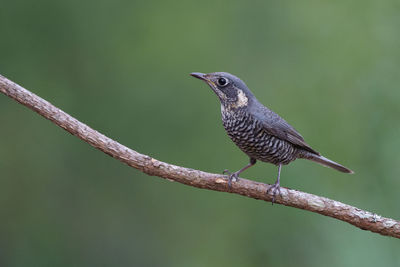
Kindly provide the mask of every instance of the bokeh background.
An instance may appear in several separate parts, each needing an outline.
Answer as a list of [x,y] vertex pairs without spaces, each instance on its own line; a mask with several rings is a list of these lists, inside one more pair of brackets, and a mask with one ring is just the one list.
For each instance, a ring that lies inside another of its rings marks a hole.
[[[282,174],[282,185],[331,198],[393,218],[400,219],[400,104],[400,34],[400,4],[397,0],[317,1],[102,1],[2,0],[0,8],[0,73],[44,98],[99,131],[140,152],[170,163],[217,173],[226,168],[235,170],[247,164],[247,157],[228,139],[221,124],[218,99],[205,84],[189,76],[190,72],[228,71],[241,77],[261,101],[289,121],[315,149],[355,170],[356,175],[346,175],[307,161],[299,160],[284,168]],[[0,266],[367,266],[400,266],[400,241],[361,230],[345,223],[313,213],[254,200],[230,194],[197,189],[146,175],[126,166],[89,146],[6,96],[0,94]],[[275,181],[276,167],[261,162],[242,176],[270,183]]]

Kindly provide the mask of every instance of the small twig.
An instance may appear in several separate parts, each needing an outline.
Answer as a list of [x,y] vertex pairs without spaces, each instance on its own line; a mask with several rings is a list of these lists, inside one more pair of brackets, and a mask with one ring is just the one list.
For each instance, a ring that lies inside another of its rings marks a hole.
[[[6,95],[43,116],[62,128],[96,148],[130,166],[150,175],[157,176],[195,187],[218,191],[233,193],[253,198],[271,202],[272,198],[266,192],[270,185],[244,179],[241,179],[237,182],[233,183],[231,189],[228,188],[227,181],[227,177],[223,175],[213,174],[169,164],[139,153],[124,146],[87,126],[46,101],[11,81],[0,75],[0,91]],[[385,218],[373,213],[330,199],[282,187],[281,190],[281,196],[278,196],[274,203],[302,209],[328,216],[351,224],[362,229],[393,237],[400,238],[400,222],[390,218]]]

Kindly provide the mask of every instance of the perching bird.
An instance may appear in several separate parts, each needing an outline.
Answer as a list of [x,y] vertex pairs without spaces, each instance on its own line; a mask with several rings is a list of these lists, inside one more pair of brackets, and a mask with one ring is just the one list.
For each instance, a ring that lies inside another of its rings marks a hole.
[[280,177],[281,167],[293,161],[298,158],[302,158],[310,160],[345,173],[353,173],[353,171],[320,155],[321,154],[309,146],[298,132],[281,117],[260,103],[242,80],[231,74],[223,72],[217,72],[208,74],[198,73],[192,73],[190,75],[206,82],[216,94],[220,100],[222,120],[225,129],[229,136],[240,149],[250,157],[250,163],[238,171],[231,173],[227,170],[223,172],[229,174],[229,180],[228,184],[230,188],[233,180],[237,181],[241,173],[255,164],[257,160],[274,164],[278,166],[278,173],[276,183],[269,188],[267,192],[272,191],[274,202],[276,193],[280,191]]

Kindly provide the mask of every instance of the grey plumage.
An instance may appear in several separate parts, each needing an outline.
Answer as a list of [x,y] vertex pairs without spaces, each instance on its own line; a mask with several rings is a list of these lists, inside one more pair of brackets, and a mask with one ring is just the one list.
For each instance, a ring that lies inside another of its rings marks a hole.
[[204,81],[209,85],[219,98],[221,105],[221,114],[224,127],[232,141],[245,153],[250,157],[250,164],[238,171],[230,174],[229,185],[233,179],[237,179],[241,172],[255,164],[256,160],[272,163],[279,166],[278,179],[274,186],[269,189],[273,190],[274,198],[277,191],[280,192],[279,185],[280,172],[281,166],[289,163],[298,158],[302,158],[310,160],[346,173],[353,173],[351,170],[322,156],[305,142],[303,137],[290,125],[278,115],[260,103],[253,94],[247,87],[243,81],[231,74],[223,72],[218,72],[209,74],[193,73],[191,75]]

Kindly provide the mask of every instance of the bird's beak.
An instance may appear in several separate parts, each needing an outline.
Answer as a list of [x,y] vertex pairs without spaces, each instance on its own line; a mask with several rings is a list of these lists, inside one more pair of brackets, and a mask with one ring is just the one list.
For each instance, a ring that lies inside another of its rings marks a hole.
[[209,75],[202,73],[194,72],[190,74],[192,76],[199,79],[205,81],[214,91],[216,86],[215,83],[211,80]]
[[211,80],[212,78],[212,74],[207,75],[207,74],[195,72],[194,72],[190,74],[190,75],[201,80],[202,80],[207,83],[212,90],[217,94],[220,99],[224,99],[226,98],[223,93],[219,90],[215,83]]
[[190,74],[192,76],[199,79],[204,81],[208,81],[209,80],[205,77],[206,75],[206,74],[195,72],[194,72]]

